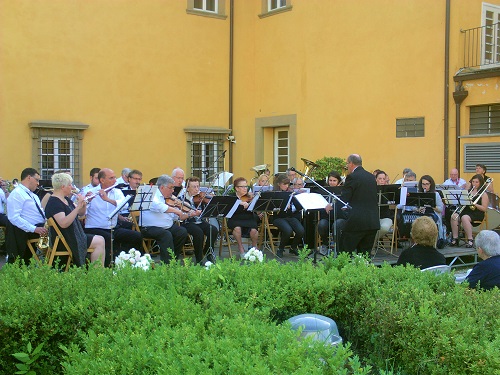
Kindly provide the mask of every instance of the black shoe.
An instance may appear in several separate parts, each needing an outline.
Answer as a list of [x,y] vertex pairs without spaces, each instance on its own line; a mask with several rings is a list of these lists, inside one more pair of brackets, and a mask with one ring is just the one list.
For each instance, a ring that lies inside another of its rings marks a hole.
[[449,244],[450,247],[458,247],[459,245],[459,239],[457,238],[453,238],[451,242]]
[[298,250],[296,249],[290,249],[289,252],[291,254],[298,256],[299,254],[298,255]]
[[210,253],[207,256],[207,260],[214,264],[216,263],[216,258],[214,254]]
[[279,258],[283,258],[284,255],[284,251],[280,249],[279,250],[278,248],[277,255]]

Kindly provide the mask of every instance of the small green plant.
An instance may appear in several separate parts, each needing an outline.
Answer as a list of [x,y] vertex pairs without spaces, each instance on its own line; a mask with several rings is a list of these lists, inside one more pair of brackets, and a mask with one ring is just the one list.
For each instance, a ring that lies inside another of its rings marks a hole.
[[31,369],[32,364],[37,361],[41,354],[41,350],[44,344],[44,343],[39,344],[33,351],[31,343],[32,342],[28,342],[27,347],[27,353],[20,352],[12,354],[17,360],[22,363],[15,364],[19,371],[14,373],[17,374],[36,375],[36,372]]
[[345,160],[339,157],[324,157],[315,161],[315,162],[319,166],[311,172],[312,176],[316,181],[320,180],[324,180],[328,174],[332,171],[336,171],[340,174],[342,174],[345,164]]

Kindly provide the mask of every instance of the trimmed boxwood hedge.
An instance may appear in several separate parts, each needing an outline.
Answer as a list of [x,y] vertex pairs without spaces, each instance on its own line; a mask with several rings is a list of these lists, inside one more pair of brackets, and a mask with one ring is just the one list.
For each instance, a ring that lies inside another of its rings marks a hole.
[[[202,267],[177,263],[159,266],[148,272],[138,269],[111,270],[93,267],[87,270],[74,268],[65,274],[46,267],[5,265],[0,272],[0,372],[10,375],[16,371],[14,353],[26,351],[28,342],[34,347],[43,342],[42,356],[31,366],[37,373],[96,374],[196,374],[200,373],[311,374],[500,374],[500,321],[500,293],[498,289],[485,292],[468,289],[467,285],[455,283],[452,274],[437,276],[411,268],[383,266],[378,268],[359,258],[351,259],[341,256],[316,265],[304,258],[300,262],[283,264],[273,261],[256,264],[241,264],[233,260],[220,261],[208,270]],[[336,348],[309,341],[300,341],[285,320],[306,312],[328,316],[337,321],[345,345]]]

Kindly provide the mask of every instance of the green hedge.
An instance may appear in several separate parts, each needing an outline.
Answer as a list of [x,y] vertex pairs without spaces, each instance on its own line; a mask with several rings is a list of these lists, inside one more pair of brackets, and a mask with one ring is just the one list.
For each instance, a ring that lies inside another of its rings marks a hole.
[[[274,261],[243,266],[238,262],[225,260],[210,268],[173,264],[148,271],[127,269],[114,273],[108,269],[93,268],[89,270],[73,269],[66,274],[44,267],[23,267],[7,265],[0,271],[0,370],[10,375],[16,371],[13,353],[26,351],[27,343],[36,346],[43,342],[42,357],[32,366],[37,373],[98,374],[155,374],[160,373],[303,374],[390,374],[498,374],[500,370],[499,290],[480,292],[455,284],[452,275],[437,276],[409,268],[384,266],[378,269],[361,259],[350,260],[343,256],[315,266],[308,260],[283,265]],[[336,348],[300,341],[285,321],[292,316],[307,312],[329,316],[337,322],[346,345]]]

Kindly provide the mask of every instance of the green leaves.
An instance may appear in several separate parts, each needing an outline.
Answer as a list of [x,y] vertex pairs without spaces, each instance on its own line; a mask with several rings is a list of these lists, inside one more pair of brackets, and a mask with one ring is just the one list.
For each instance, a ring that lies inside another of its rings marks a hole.
[[37,373],[31,369],[31,365],[38,360],[41,354],[41,350],[44,345],[44,343],[39,344],[33,351],[31,342],[28,342],[27,347],[27,353],[20,352],[12,354],[20,363],[15,364],[16,368],[20,371],[15,372],[15,374],[35,375]]

